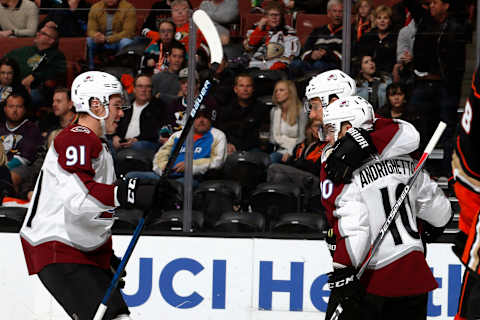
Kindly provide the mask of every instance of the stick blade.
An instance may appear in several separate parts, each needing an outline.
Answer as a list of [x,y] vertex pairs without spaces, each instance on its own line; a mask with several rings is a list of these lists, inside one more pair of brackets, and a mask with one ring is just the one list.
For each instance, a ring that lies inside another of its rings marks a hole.
[[214,24],[206,12],[202,10],[198,9],[193,14],[192,18],[195,24],[202,33],[207,41],[210,52],[210,60],[211,64],[216,63],[221,64],[223,57],[223,49],[219,35],[216,28]]

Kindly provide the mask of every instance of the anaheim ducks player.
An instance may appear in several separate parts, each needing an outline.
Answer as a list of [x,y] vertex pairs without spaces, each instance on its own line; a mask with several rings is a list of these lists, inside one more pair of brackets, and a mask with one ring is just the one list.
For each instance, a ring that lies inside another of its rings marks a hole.
[[265,15],[258,23],[254,29],[247,32],[246,38],[243,44],[246,51],[253,53],[249,64],[249,68],[258,68],[262,70],[273,70],[286,69],[293,58],[299,55],[301,46],[295,30],[291,27],[285,24],[284,19],[284,10],[282,4],[278,2],[272,1],[265,6]]
[[[423,219],[435,228],[443,228],[451,219],[451,210],[450,203],[436,183],[431,180],[426,172],[421,172],[400,210],[399,215],[394,221],[379,248],[359,282],[356,276],[357,270],[366,258],[370,247],[394,204],[414,170],[417,162],[408,155],[387,156],[388,146],[352,173],[351,180],[334,182],[323,165],[321,175],[322,203],[326,210],[326,215],[336,237],[336,249],[333,255],[333,271],[329,276],[329,286],[332,290],[327,310],[326,319],[330,319],[338,304],[342,305],[343,311],[339,319],[426,319],[428,292],[436,288],[437,284],[425,260],[423,246],[417,223],[417,218]],[[373,136],[375,129],[375,120],[372,105],[358,95],[337,100],[323,110],[323,133],[327,141],[337,147],[336,142],[347,135],[362,148],[369,148],[370,143],[364,137]],[[408,141],[402,142],[403,136],[396,136],[391,145],[410,145]],[[322,157],[324,165],[329,155],[328,150]],[[360,134],[359,130],[372,131],[369,135]]]
[[[72,319],[92,319],[98,306],[111,280],[110,261],[112,254],[111,228],[113,224],[112,211],[117,206],[147,210],[152,206],[156,186],[148,182],[134,179],[116,181],[112,157],[103,138],[106,131],[113,132],[123,114],[122,86],[116,78],[104,72],[91,71],[79,75],[72,84],[72,100],[79,117],[78,123],[65,128],[56,138],[49,149],[37,181],[33,196],[20,235],[29,274],[37,274],[43,284],[65,310]],[[120,292],[117,288],[112,297],[105,319],[129,319],[129,312]]]
[[453,249],[466,267],[463,279],[458,311],[455,320],[466,319],[480,319],[480,281],[478,277],[480,273],[480,247],[479,243],[480,227],[479,215],[480,211],[480,154],[477,144],[480,138],[480,69],[477,69],[473,76],[471,92],[467,102],[457,131],[458,135],[455,142],[455,148],[452,158],[452,167],[455,180],[454,190],[460,205],[459,234]]

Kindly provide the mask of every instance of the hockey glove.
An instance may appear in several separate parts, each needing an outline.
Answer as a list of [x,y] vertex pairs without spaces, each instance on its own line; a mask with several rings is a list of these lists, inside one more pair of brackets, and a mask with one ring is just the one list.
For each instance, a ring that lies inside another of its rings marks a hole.
[[138,208],[144,211],[148,211],[152,206],[154,202],[158,185],[158,181],[150,179],[124,178],[117,180],[116,184],[118,188],[117,189],[117,199],[121,207],[128,209]]
[[327,315],[326,319],[330,319],[333,312],[340,303],[343,309],[342,316],[343,319],[361,319],[362,308],[361,307],[362,301],[365,295],[365,291],[364,288],[356,276],[357,272],[355,268],[351,267],[335,269],[329,276],[328,284],[331,291],[327,311]]
[[[117,257],[113,252],[110,261],[110,270],[112,273],[112,278],[115,274],[117,269],[121,262],[121,258]],[[119,278],[118,285],[117,287],[121,289],[122,289],[125,287],[125,283],[124,276],[125,278],[127,274],[125,270],[124,269]]]
[[361,166],[372,156],[376,154],[376,150],[371,141],[368,131],[360,128],[355,128],[351,127],[347,132],[345,136],[338,140],[335,144],[332,152],[327,159],[325,166],[327,176],[333,183],[350,183],[353,171],[357,169]]

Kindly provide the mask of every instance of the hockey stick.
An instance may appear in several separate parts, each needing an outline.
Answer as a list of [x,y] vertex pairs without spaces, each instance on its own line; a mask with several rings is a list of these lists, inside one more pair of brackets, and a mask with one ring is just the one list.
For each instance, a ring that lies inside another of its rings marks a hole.
[[[211,75],[213,74],[218,66],[223,61],[223,48],[217,31],[213,23],[207,14],[202,10],[196,10],[193,14],[192,18],[195,24],[205,36],[210,52]],[[101,320],[105,314],[112,293],[117,287],[120,277],[123,272],[145,226],[145,216],[142,216],[139,220],[137,227],[136,227],[131,240],[123,257],[97,310],[93,320]],[[171,166],[175,161],[192,127],[197,112],[212,86],[212,84],[207,78],[199,94],[195,100],[191,111],[184,126],[181,134],[174,149],[171,154],[165,168],[162,177],[167,178],[171,170]]]
[[[402,192],[392,208],[386,220],[382,226],[370,249],[368,256],[356,275],[357,279],[360,279],[377,250],[389,229],[390,226],[397,216],[399,211],[399,209],[424,166],[427,159],[438,142],[442,134],[446,127],[446,123],[440,122],[426,147],[422,156],[416,166],[413,174],[409,179]],[[329,320],[338,320],[343,309],[340,303]]]

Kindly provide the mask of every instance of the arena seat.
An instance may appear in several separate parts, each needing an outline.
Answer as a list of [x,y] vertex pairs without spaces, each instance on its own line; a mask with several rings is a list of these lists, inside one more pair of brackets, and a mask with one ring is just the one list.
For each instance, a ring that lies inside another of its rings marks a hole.
[[316,28],[320,27],[329,23],[330,21],[327,15],[313,14],[300,13],[297,15],[296,26],[297,36],[298,36],[302,45],[303,46],[311,32]]
[[[154,218],[147,222],[146,226],[146,230],[165,231],[174,231],[181,232],[183,229],[183,210],[171,210],[165,212],[158,218]],[[195,232],[201,230],[203,227],[204,221],[203,212],[192,210],[192,216],[191,231]]]
[[238,212],[231,211],[223,213],[215,224],[215,231],[233,233],[247,233],[260,232],[264,231],[265,227],[265,220],[262,214],[255,212]]
[[204,212],[205,222],[205,227],[212,228],[215,224],[222,213],[234,210],[234,208],[240,206],[242,197],[241,186],[238,182],[229,180],[211,180],[207,181],[204,181],[195,189],[193,199],[193,209]]
[[327,223],[325,215],[321,214],[306,212],[297,212],[293,213],[288,213],[281,215],[276,223],[271,227],[271,231],[275,233],[280,233],[291,234],[296,233],[300,234],[313,233],[321,233],[327,229]]
[[20,229],[23,223],[23,221],[27,212],[27,208],[19,207],[8,207],[0,206],[0,225],[2,226],[2,230],[12,232],[19,232]]
[[[86,60],[86,37],[69,37],[67,38],[60,38],[59,43],[59,48],[65,55],[67,62],[67,74],[66,81],[67,86],[70,86],[77,74],[81,72],[82,68],[81,63]],[[33,38],[12,38],[7,41],[3,41],[0,47],[0,56],[2,56],[14,49],[26,46],[33,46]]]
[[154,151],[142,150],[141,151],[132,149],[121,149],[117,154],[117,159],[118,173],[124,175],[131,171],[152,171],[152,163],[155,152]]
[[138,209],[130,209],[116,208],[114,215],[115,222],[112,228],[113,231],[118,232],[129,232],[135,229],[140,219],[143,215],[142,211]]

